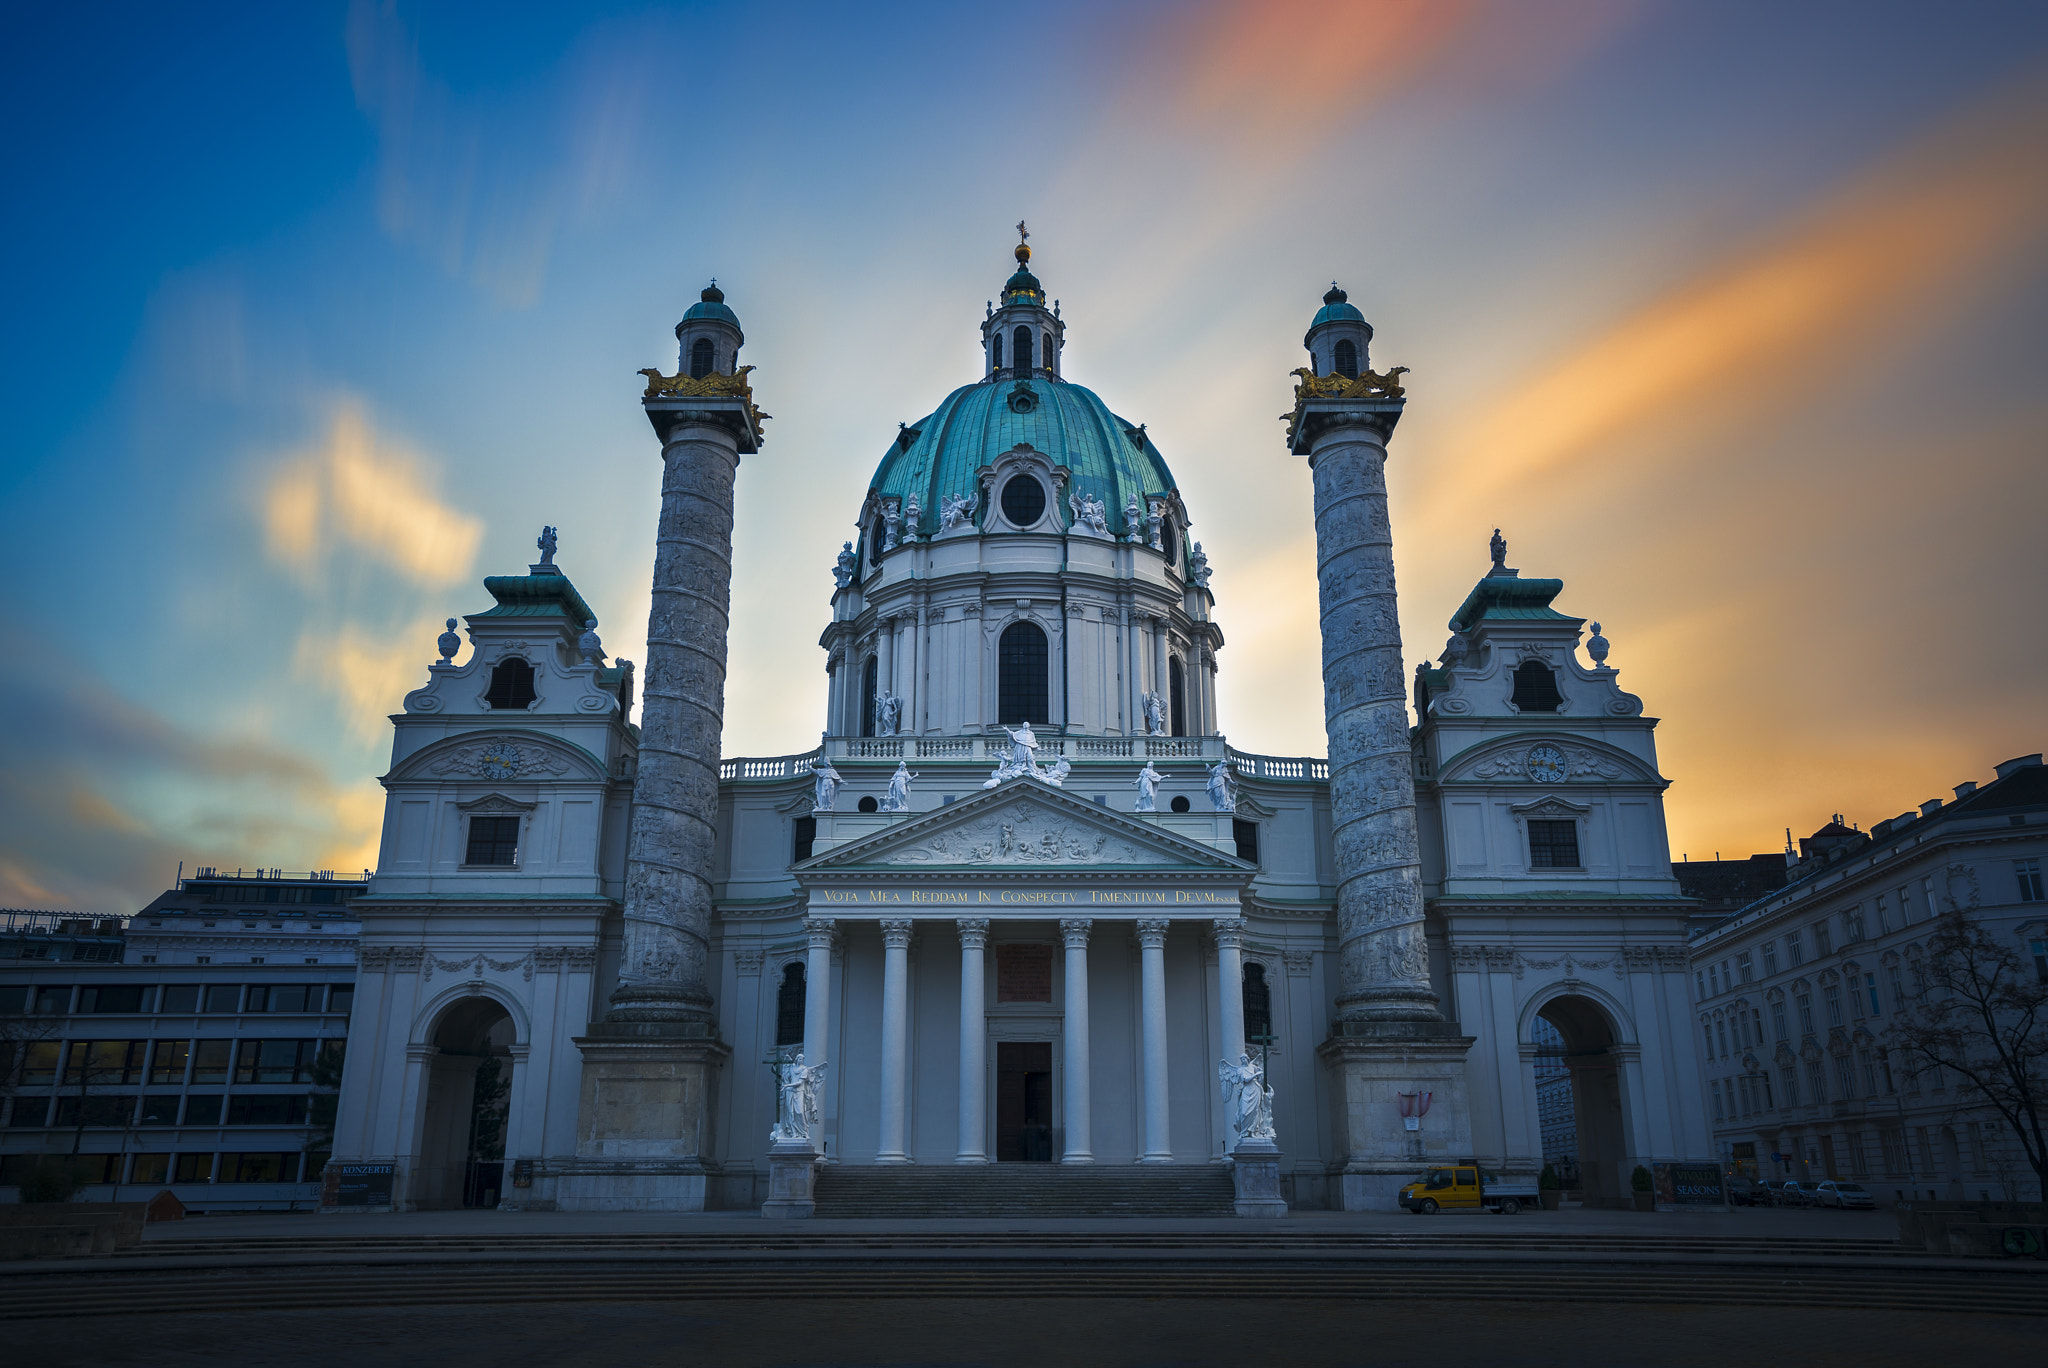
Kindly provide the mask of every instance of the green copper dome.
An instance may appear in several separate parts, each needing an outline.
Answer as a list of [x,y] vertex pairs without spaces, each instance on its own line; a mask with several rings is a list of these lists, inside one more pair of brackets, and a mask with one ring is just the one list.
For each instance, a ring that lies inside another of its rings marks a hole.
[[1348,304],[1348,294],[1334,283],[1323,297],[1323,306],[1314,317],[1309,330],[1311,334],[1319,327],[1329,322],[1349,322],[1365,324],[1364,316],[1356,307]]
[[[875,496],[905,500],[914,490],[923,513],[917,528],[903,528],[904,539],[938,532],[941,496],[986,498],[977,483],[977,471],[1023,443],[1070,470],[1068,492],[1102,499],[1111,533],[1129,534],[1124,507],[1133,495],[1143,503],[1177,488],[1167,464],[1141,428],[1115,415],[1092,390],[1039,373],[1022,383],[1006,371],[990,380],[957,388],[927,418],[907,426],[885,454],[871,482]],[[1056,516],[1063,527],[1072,521],[1063,493]],[[984,525],[988,509],[977,505],[974,523]]]
[[[679,337],[687,323],[698,320],[714,320],[730,324],[737,333],[741,331],[738,317],[724,302],[724,296],[714,283],[702,291],[699,303],[690,307],[684,315],[676,330]],[[740,345],[744,345],[743,332]]]

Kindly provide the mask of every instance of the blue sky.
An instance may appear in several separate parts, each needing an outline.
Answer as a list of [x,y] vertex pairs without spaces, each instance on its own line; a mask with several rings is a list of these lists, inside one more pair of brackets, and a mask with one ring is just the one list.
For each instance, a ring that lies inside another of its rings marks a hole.
[[1379,329],[1375,360],[1413,368],[1391,476],[1409,658],[1433,657],[1500,524],[1523,571],[1564,577],[1563,609],[1602,621],[1623,680],[1658,717],[1675,850],[1747,854],[1843,812],[1867,825],[2041,746],[2044,346],[2048,339],[2048,9],[2026,5],[1776,4],[1439,0],[952,7],[369,4],[47,8],[17,15],[5,84],[9,213],[0,524],[16,560],[0,695],[0,904],[131,911],[187,863],[360,867],[372,859],[390,710],[423,678],[441,618],[486,607],[480,578],[523,567],[544,521],[615,652],[640,659],[659,469],[633,372],[673,362],[672,324],[713,274],[744,321],[770,440],[741,470],[728,753],[787,754],[816,742],[831,561],[890,436],[975,374],[976,327],[1022,217],[1069,325],[1068,373],[1151,430],[1173,467],[1216,571],[1225,732],[1255,752],[1321,752],[1307,475],[1278,436],[1302,328],[1334,275]]

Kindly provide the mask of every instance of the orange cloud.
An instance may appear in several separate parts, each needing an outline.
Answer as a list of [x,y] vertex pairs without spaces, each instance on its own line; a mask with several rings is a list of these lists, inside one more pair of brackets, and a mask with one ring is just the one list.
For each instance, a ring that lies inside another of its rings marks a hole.
[[323,442],[315,449],[284,461],[272,475],[260,510],[272,558],[311,579],[323,571],[329,556],[345,542],[370,552],[424,587],[437,587],[467,579],[484,532],[481,522],[442,503],[434,486],[433,463],[375,431],[358,402],[347,400],[336,407]]
[[[2030,94],[1994,102],[1888,161],[1774,239],[1686,281],[1558,357],[1450,436],[1458,479],[1437,487],[1428,520],[1602,452],[1633,433],[1716,424],[1801,400],[1816,386],[1901,337],[1904,320],[1919,322],[1978,293],[2035,246],[2048,218],[2048,103]],[[1900,376],[1902,384],[1923,384],[1926,377]]]

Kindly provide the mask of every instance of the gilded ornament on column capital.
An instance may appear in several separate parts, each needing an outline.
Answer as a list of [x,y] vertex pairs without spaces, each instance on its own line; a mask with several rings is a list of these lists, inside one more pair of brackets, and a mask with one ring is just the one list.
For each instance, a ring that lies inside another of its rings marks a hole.
[[1298,379],[1294,394],[1295,403],[1291,412],[1278,416],[1288,424],[1287,437],[1290,447],[1294,442],[1305,404],[1312,399],[1358,400],[1363,399],[1401,399],[1406,391],[1399,378],[1410,371],[1406,366],[1396,366],[1383,373],[1365,370],[1355,378],[1336,373],[1320,376],[1305,366],[1291,371]]
[[702,377],[694,377],[681,372],[673,376],[663,376],[657,368],[642,368],[638,373],[648,378],[643,394],[643,400],[690,397],[724,397],[741,399],[750,418],[755,425],[772,417],[756,407],[747,376],[754,366],[740,366],[733,374],[709,374]]

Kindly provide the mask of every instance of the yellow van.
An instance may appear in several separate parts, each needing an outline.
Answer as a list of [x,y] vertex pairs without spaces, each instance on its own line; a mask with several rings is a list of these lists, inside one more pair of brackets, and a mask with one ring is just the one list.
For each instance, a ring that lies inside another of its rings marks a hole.
[[1449,1166],[1431,1169],[1423,1177],[1401,1189],[1398,1198],[1400,1207],[1416,1214],[1434,1214],[1440,1210],[1485,1210],[1508,1215],[1518,1214],[1525,1207],[1535,1208],[1540,1204],[1535,1182],[1506,1179],[1486,1171],[1475,1164]]

